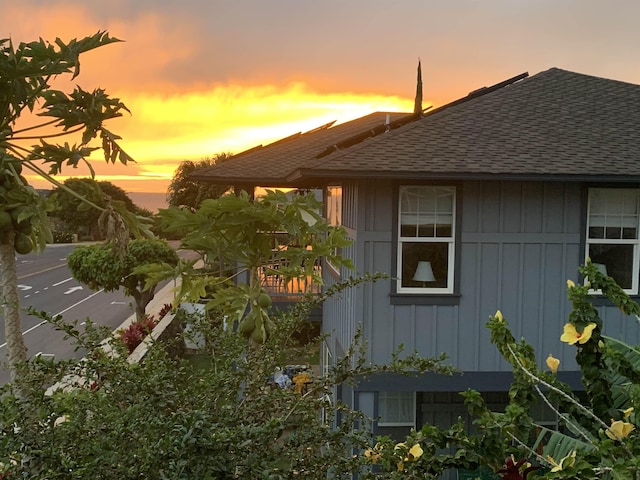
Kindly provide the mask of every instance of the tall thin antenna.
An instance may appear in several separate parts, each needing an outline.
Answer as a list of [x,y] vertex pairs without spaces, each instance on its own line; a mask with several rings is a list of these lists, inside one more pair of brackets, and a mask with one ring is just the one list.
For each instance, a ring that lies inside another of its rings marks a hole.
[[417,80],[416,93],[414,107],[414,115],[421,116],[423,111],[422,106],[422,95],[423,91],[421,67],[421,62],[419,57],[419,60],[417,70]]

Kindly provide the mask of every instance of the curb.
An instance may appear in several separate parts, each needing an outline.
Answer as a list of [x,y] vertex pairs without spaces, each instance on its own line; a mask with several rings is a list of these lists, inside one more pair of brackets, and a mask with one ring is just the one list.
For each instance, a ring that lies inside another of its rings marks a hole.
[[[171,281],[157,292],[146,308],[145,313],[156,317],[165,304],[172,304],[175,297],[174,293],[180,285],[180,279],[176,279]],[[119,330],[127,328],[132,323],[136,321],[136,316],[134,312],[118,326],[113,331],[114,334]]]

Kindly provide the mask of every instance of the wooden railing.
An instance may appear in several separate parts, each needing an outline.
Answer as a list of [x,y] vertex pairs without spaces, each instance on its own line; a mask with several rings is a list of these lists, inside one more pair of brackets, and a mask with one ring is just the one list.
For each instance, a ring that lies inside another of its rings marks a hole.
[[[313,281],[311,276],[304,276],[288,280],[279,274],[280,266],[276,263],[272,263],[264,267],[258,268],[258,273],[262,286],[276,301],[278,297],[301,297],[309,293],[317,294],[321,293],[321,285]],[[318,262],[313,269],[318,276],[321,276],[321,267]]]

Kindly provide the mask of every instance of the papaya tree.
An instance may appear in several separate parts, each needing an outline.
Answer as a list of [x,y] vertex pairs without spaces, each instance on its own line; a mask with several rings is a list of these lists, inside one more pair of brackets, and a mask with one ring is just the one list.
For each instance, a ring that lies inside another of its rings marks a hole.
[[[129,109],[118,99],[109,97],[102,88],[88,91],[76,86],[69,95],[51,86],[52,79],[68,77],[73,81],[80,72],[80,55],[97,48],[119,41],[102,30],[93,35],[65,42],[57,38],[53,43],[42,40],[15,45],[11,39],[0,39],[0,271],[2,283],[2,301],[8,362],[12,380],[18,379],[17,366],[27,358],[20,322],[15,254],[43,249],[53,238],[47,214],[53,207],[51,200],[42,197],[28,182],[26,174],[36,174],[58,187],[64,186],[53,177],[62,171],[63,166],[74,168],[85,164],[94,175],[88,158],[95,150],[103,150],[105,160],[109,163],[120,162],[124,164],[133,160],[118,145],[119,136],[105,128],[105,122],[120,116]],[[114,207],[101,208],[105,216],[118,217],[118,222],[105,222],[119,227],[116,237],[122,245],[129,237],[127,226],[136,226],[132,215],[118,212]],[[66,141],[57,143],[64,136]]]
[[134,297],[136,318],[139,322],[144,318],[146,306],[152,300],[155,293],[155,285],[145,289],[145,276],[140,274],[134,274],[134,268],[154,263],[159,263],[173,269],[178,263],[179,258],[176,252],[166,241],[158,239],[137,239],[129,242],[127,250],[123,252],[117,251],[110,246],[101,244],[83,245],[75,248],[67,258],[68,265],[74,277],[94,290],[102,288],[106,291],[113,291],[122,287],[126,295]]
[[201,253],[205,266],[196,268],[193,261],[181,261],[176,268],[169,268],[165,265],[151,265],[140,267],[136,272],[148,275],[149,285],[162,279],[180,276],[182,283],[175,301],[205,301],[205,309],[215,310],[232,322],[238,321],[238,330],[254,344],[263,344],[275,327],[269,313],[271,299],[263,284],[264,279],[277,277],[281,285],[286,285],[293,280],[301,278],[321,285],[322,279],[315,267],[321,258],[327,258],[334,264],[352,267],[350,260],[342,258],[337,252],[351,244],[343,228],[328,224],[319,214],[321,205],[311,193],[304,195],[293,195],[270,190],[263,196],[253,199],[248,193],[228,194],[216,199],[204,200],[196,211],[172,207],[160,210],[159,214],[164,232],[182,231],[181,247],[185,249]]

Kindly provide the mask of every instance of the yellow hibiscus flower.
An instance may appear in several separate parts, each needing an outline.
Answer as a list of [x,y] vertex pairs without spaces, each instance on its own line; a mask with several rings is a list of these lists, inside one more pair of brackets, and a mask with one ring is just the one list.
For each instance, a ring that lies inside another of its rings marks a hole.
[[[416,443],[409,449],[407,454],[400,460],[397,463],[398,470],[400,471],[404,470],[404,463],[408,461],[412,461],[418,459],[424,452],[420,445]],[[407,446],[404,442],[401,442],[396,445],[394,449],[395,451],[402,450],[406,450]]]
[[409,451],[409,455],[413,458],[411,459],[416,459],[420,457],[423,453],[423,450],[419,444],[415,444]]
[[576,452],[574,449],[571,453],[564,457],[558,462],[555,461],[554,458],[547,454],[547,459],[552,466],[551,472],[556,472],[564,470],[566,468],[572,467],[575,463],[576,456]]
[[572,280],[568,279],[566,283],[567,283],[567,287],[569,288],[573,288],[575,287],[575,283]]
[[548,357],[546,360],[546,364],[550,370],[553,374],[556,374],[560,363],[560,360],[556,358],[551,354],[550,353]]
[[633,413],[634,409],[634,407],[629,407],[623,411],[624,417],[625,419],[629,418],[629,416]]
[[587,342],[591,337],[593,331],[596,326],[595,322],[591,322],[585,326],[582,332],[578,332],[573,324],[569,323],[565,324],[563,329],[563,333],[560,338],[560,340],[569,344],[569,345],[573,345],[576,343],[583,344]]
[[605,432],[607,436],[613,440],[621,440],[628,437],[631,431],[635,429],[634,425],[630,423],[621,421],[622,420],[614,421],[612,420],[611,426]]

